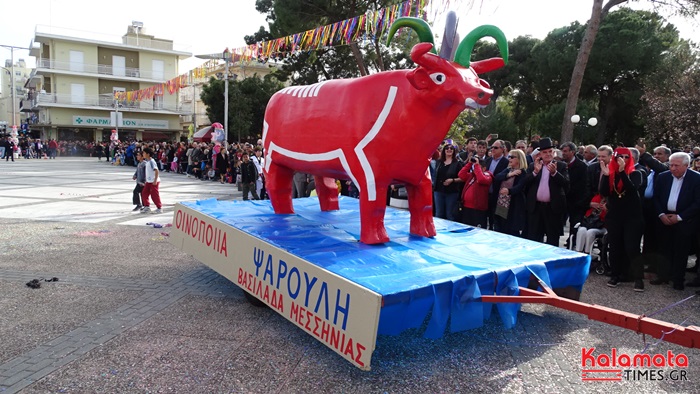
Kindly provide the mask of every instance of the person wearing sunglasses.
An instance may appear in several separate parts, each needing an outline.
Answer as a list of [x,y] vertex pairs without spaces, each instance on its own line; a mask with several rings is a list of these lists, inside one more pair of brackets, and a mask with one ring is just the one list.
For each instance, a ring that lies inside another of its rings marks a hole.
[[525,237],[526,221],[526,216],[524,182],[528,165],[526,155],[523,150],[515,149],[509,152],[508,157],[508,167],[495,176],[495,180],[499,183],[499,193],[494,214],[495,228],[500,232],[520,237]]
[[612,275],[607,284],[610,287],[617,287],[620,282],[634,280],[634,292],[644,292],[643,271],[643,262],[640,251],[640,246],[644,228],[644,223],[642,209],[642,201],[639,190],[643,182],[643,176],[641,172],[635,169],[634,159],[629,148],[619,147],[614,151],[612,160],[608,166],[601,160],[601,177],[599,189],[602,197],[607,199],[608,212],[606,218],[606,223],[610,248],[609,256]]
[[[485,165],[484,169],[493,174],[498,174],[508,167],[508,159],[506,158],[508,151],[505,141],[499,139],[499,140],[494,141],[491,147],[491,156],[486,159]],[[494,214],[496,207],[496,202],[498,198],[501,183],[495,180],[489,188],[488,207],[488,228],[492,230],[498,230],[495,226],[495,219]]]

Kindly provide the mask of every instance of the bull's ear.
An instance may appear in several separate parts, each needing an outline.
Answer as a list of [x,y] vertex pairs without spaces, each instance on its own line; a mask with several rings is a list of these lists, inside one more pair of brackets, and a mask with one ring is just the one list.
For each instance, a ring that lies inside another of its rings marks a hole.
[[492,71],[500,68],[504,66],[504,60],[501,58],[490,58],[488,59],[471,62],[471,66],[477,74],[480,74]]
[[426,89],[431,85],[432,81],[426,70],[420,67],[408,73],[406,76],[408,80],[414,88],[418,90]]

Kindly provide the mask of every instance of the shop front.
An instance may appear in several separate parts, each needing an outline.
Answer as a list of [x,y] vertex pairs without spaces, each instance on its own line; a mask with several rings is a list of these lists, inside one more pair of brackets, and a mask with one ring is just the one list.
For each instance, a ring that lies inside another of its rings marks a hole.
[[59,128],[57,129],[58,133],[58,141],[92,141],[94,138],[94,129],[72,128]]

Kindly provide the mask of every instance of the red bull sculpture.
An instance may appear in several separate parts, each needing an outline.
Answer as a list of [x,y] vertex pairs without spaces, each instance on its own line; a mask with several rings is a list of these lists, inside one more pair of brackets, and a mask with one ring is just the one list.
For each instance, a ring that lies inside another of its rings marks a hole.
[[[432,184],[428,170],[429,158],[446,134],[455,118],[466,108],[477,109],[488,105],[493,92],[479,74],[502,68],[508,57],[507,41],[501,30],[493,26],[480,26],[461,41],[455,52],[454,61],[436,56],[430,27],[422,19],[400,18],[392,26],[389,33],[389,42],[399,27],[410,27],[417,31],[422,42],[414,46],[410,55],[418,67],[414,69],[382,72],[360,78],[325,81],[313,85],[288,87],[276,93],[269,102],[265,115],[263,134],[267,191],[276,214],[290,214],[294,212],[292,204],[292,178],[295,171],[313,174],[321,211],[339,210],[336,179],[351,179],[360,191],[361,243],[378,244],[390,241],[384,226],[387,187],[394,182],[406,185],[410,215],[410,234],[432,238],[436,234],[432,213]],[[470,62],[471,53],[476,41],[487,36],[495,38],[503,57]]]

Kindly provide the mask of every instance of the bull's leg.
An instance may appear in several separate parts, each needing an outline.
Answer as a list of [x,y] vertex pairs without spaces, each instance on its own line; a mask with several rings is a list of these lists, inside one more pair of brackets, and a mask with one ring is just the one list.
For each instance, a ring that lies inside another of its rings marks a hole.
[[407,191],[410,216],[410,233],[414,235],[429,237],[435,236],[436,232],[433,220],[432,211],[432,184],[429,172],[426,169],[426,173],[418,185],[405,185]]
[[314,176],[316,192],[319,199],[320,207],[321,211],[339,210],[338,193],[338,188],[334,178]]
[[388,184],[376,185],[376,199],[373,201],[369,201],[366,188],[361,189],[360,198],[360,207],[361,225],[360,242],[367,244],[379,244],[388,242],[389,238],[384,225],[384,218],[386,207],[386,195]]
[[267,193],[271,201],[275,213],[280,214],[290,214],[294,213],[292,202],[292,182],[294,171],[288,168],[275,164],[273,161],[266,172],[266,185]]

